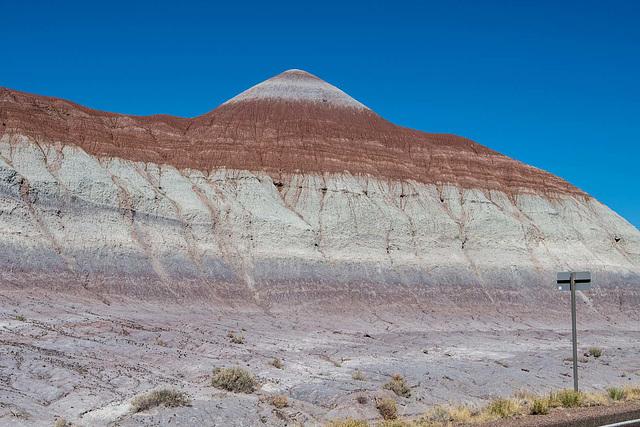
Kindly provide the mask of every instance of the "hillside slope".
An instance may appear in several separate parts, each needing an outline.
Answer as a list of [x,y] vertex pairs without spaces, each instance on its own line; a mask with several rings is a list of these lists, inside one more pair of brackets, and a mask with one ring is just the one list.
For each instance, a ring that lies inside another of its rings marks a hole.
[[289,70],[246,91],[210,112],[191,119],[166,116],[137,117],[97,111],[66,101],[0,88],[0,286],[45,288],[74,293],[132,297],[151,300],[180,299],[258,306],[270,311],[309,303],[327,309],[413,300],[436,302],[439,307],[466,305],[555,305],[554,273],[563,269],[591,269],[594,273],[593,303],[634,308],[640,300],[640,232],[617,214],[576,187],[551,174],[509,158],[463,137],[421,132],[393,125],[338,89],[304,71]]

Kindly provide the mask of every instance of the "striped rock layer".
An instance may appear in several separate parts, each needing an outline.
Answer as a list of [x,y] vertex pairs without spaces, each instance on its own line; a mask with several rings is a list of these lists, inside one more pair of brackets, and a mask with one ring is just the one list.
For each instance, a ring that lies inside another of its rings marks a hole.
[[145,300],[196,300],[235,305],[258,305],[267,310],[310,304],[317,307],[347,307],[415,303],[421,308],[478,306],[536,308],[557,304],[553,286],[555,271],[588,269],[594,272],[594,291],[584,298],[590,303],[629,307],[640,302],[640,233],[623,218],[587,194],[558,177],[505,156],[465,138],[452,135],[426,133],[394,125],[333,86],[306,72],[292,69],[247,90],[212,111],[194,119],[161,115],[142,117],[97,111],[67,101],[0,88],[0,288],[39,288],[67,292],[130,297]]

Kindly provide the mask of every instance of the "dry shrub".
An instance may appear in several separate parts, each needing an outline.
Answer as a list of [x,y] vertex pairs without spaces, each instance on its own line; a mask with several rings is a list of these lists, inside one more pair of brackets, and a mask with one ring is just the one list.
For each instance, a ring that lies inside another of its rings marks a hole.
[[462,424],[474,422],[479,422],[490,421],[487,417],[476,410],[466,406],[451,406],[437,405],[425,413],[417,422],[411,425],[420,426],[425,426],[440,425],[442,424],[447,425],[450,423],[458,423]]
[[397,417],[397,410],[396,403],[394,399],[389,397],[384,397],[377,400],[376,403],[377,408],[380,414],[384,420],[395,420]]
[[429,422],[448,423],[451,419],[448,408],[442,405],[438,405],[426,413],[424,419],[425,424]]
[[640,387],[637,387],[627,386],[624,388],[627,393],[627,399],[632,400],[640,400]]
[[368,398],[364,395],[358,395],[356,398],[356,402],[360,404],[366,404],[368,402]]
[[404,421],[400,420],[386,420],[381,423],[377,425],[380,427],[416,427],[420,425],[412,422],[408,423]]
[[383,388],[393,391],[396,395],[407,398],[411,396],[411,389],[403,378],[400,374],[397,373],[392,376],[392,379],[388,383],[383,386]]
[[365,421],[350,419],[352,418],[346,418],[348,419],[340,420],[335,420],[327,422],[326,426],[329,427],[367,427],[367,423]]
[[588,393],[584,393],[583,396],[584,400],[582,405],[590,407],[595,406],[609,406],[609,400],[607,396],[602,393],[598,393],[590,392]]
[[590,347],[588,351],[590,356],[597,358],[601,357],[604,353],[604,351],[602,348],[596,347]]
[[522,400],[533,401],[536,397],[536,396],[528,390],[524,388],[522,388],[514,392],[514,398]]
[[279,409],[281,409],[289,406],[287,397],[283,395],[277,395],[268,398],[268,402],[273,406]]
[[213,371],[213,377],[211,383],[213,387],[237,393],[252,393],[256,383],[255,379],[244,369],[237,367],[236,368],[230,367],[231,368],[222,369],[218,368]]
[[515,392],[512,400],[522,413],[526,413],[530,412],[533,406],[535,401],[538,397],[527,390],[523,388]]
[[352,374],[352,379],[360,381],[366,381],[367,378],[365,374],[362,372],[358,370]]
[[275,358],[268,363],[272,366],[273,366],[278,369],[284,369],[284,366],[279,358]]
[[135,413],[147,410],[162,405],[166,407],[177,407],[189,405],[191,401],[187,394],[183,392],[179,392],[174,390],[163,389],[154,391],[147,394],[141,395],[133,399],[131,411]]
[[489,403],[485,408],[485,412],[490,415],[501,418],[510,417],[521,414],[522,409],[515,401],[511,399],[498,398]]
[[450,407],[449,410],[450,419],[455,422],[459,423],[463,423],[470,422],[474,414],[471,408],[464,406],[457,406],[455,407]]
[[244,337],[242,336],[236,336],[233,331],[229,331],[226,337],[230,339],[231,343],[238,344],[244,344]]

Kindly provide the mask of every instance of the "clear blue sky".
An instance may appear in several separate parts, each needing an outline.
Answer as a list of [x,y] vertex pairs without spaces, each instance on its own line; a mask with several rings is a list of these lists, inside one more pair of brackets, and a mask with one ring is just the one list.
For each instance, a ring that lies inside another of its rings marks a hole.
[[640,228],[640,1],[518,1],[396,1],[254,2],[140,2],[4,1],[0,29],[0,86],[69,99],[97,109],[140,115],[164,113],[182,116],[200,115],[247,88],[286,69],[301,68],[331,82],[394,123],[425,131],[455,133],[469,138],[512,157],[557,174],[602,201]]

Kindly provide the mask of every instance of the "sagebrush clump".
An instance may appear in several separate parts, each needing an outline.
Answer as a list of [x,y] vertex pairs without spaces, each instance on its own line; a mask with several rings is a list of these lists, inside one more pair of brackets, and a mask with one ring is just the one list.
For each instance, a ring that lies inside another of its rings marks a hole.
[[407,398],[411,396],[411,389],[403,378],[399,373],[394,374],[389,382],[382,387],[393,391],[396,395]]
[[256,384],[255,379],[244,369],[237,367],[231,367],[224,369],[216,368],[213,372],[213,377],[211,383],[213,387],[237,393],[252,393]]
[[135,413],[147,410],[158,406],[175,407],[185,406],[190,404],[191,400],[186,393],[167,389],[163,389],[150,392],[150,393],[138,396],[132,400],[132,406],[131,411]]

